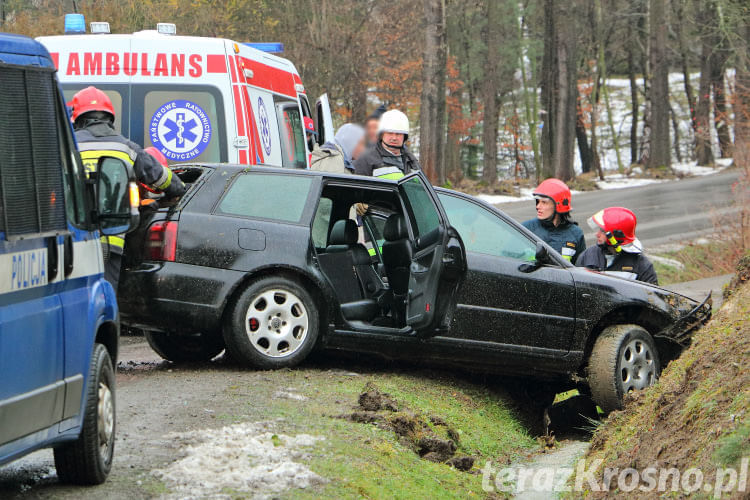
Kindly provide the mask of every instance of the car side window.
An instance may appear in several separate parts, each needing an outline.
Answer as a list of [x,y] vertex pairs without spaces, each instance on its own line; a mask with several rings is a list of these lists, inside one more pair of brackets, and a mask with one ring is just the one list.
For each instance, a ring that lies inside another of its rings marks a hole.
[[465,245],[466,251],[525,261],[534,261],[536,244],[509,223],[477,204],[458,197],[439,193],[439,198],[445,209],[451,225],[458,231]]
[[330,226],[331,212],[333,201],[328,198],[322,197],[319,202],[313,221],[312,230],[312,237],[315,248],[320,249],[324,249],[328,243],[328,234]]
[[432,199],[422,181],[419,177],[414,177],[406,181],[402,186],[402,191],[404,194],[413,223],[412,226],[416,237],[422,236],[438,228],[440,224],[440,217]]
[[238,176],[232,184],[220,202],[217,210],[223,214],[283,221],[297,223],[301,221],[312,183],[312,177],[277,174],[246,173]]

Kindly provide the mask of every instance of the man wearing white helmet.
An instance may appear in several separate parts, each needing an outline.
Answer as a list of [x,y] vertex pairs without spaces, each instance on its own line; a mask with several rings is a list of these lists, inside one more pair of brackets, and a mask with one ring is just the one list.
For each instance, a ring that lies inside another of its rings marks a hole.
[[421,168],[417,159],[405,146],[409,133],[409,121],[407,116],[399,110],[389,110],[381,116],[378,128],[378,142],[368,150],[354,162],[355,174],[391,179],[398,179],[411,172],[420,170]]

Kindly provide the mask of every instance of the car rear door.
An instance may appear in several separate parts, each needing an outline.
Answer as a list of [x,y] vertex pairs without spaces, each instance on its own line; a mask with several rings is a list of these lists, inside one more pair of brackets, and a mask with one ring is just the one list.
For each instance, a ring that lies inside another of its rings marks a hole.
[[412,174],[399,180],[399,190],[405,210],[410,222],[410,232],[414,248],[411,269],[407,307],[406,322],[422,337],[434,336],[444,332],[449,328],[456,305],[457,291],[466,271],[466,255],[460,236],[450,225],[432,188],[421,174]]

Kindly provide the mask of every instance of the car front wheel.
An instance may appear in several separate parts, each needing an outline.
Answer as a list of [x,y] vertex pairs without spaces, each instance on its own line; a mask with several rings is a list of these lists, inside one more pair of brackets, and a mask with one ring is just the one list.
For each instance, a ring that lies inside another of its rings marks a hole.
[[220,334],[197,333],[188,335],[163,332],[153,332],[147,331],[143,333],[151,348],[164,359],[178,363],[210,361],[224,350],[224,341]]
[[306,358],[315,345],[318,334],[318,309],[310,293],[295,281],[281,277],[267,277],[252,283],[241,293],[229,310],[224,323],[224,337],[228,351],[232,358],[255,367],[263,369],[270,369],[294,366]]
[[62,482],[80,485],[94,485],[104,483],[110,471],[113,457],[115,436],[115,375],[110,356],[103,345],[95,344],[90,366],[81,434],[76,441],[54,448],[54,460],[58,477]]
[[605,328],[596,341],[590,357],[588,369],[589,385],[593,399],[605,412],[621,409],[623,394],[635,390],[641,390],[656,384],[660,371],[660,362],[653,338],[645,329],[636,325],[615,325]]

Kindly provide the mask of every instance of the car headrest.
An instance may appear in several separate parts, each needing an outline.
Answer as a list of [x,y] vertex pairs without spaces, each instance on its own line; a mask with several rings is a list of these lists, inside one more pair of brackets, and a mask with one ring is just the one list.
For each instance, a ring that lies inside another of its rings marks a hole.
[[384,226],[383,235],[387,241],[394,241],[408,238],[408,233],[404,217],[399,214],[393,214],[388,217]]
[[353,245],[357,243],[358,237],[358,229],[356,223],[351,219],[342,219],[335,223],[330,234],[329,245]]

